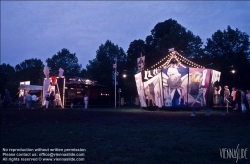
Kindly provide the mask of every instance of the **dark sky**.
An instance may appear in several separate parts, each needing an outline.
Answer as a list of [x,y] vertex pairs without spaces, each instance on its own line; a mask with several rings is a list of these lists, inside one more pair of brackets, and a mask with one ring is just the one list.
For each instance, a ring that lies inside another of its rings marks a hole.
[[244,1],[239,2],[235,1],[231,1],[227,2],[223,1],[179,1],[175,2],[171,1],[138,1],[134,2],[130,1],[67,1],[20,1],[1,1],[1,64],[4,63],[14,66],[27,59],[36,58],[41,59],[46,66],[45,60],[51,57],[63,48],[67,48],[71,53],[75,53],[79,60],[79,64],[85,67],[89,60],[93,60],[100,45],[110,40],[116,45],[123,48],[126,53],[130,43],[135,40],[140,39],[145,40],[146,37],[151,34],[151,31],[157,23],[162,22],[171,18],[175,20],[194,34],[200,36],[205,44],[207,38],[211,38],[212,34],[218,30],[225,30],[229,24],[234,29],[238,28],[242,32],[244,32],[250,35],[250,2]]

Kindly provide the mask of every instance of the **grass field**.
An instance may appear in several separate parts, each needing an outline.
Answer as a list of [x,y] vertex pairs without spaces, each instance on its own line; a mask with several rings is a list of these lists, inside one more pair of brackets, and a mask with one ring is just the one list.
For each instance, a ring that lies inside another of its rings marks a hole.
[[[86,149],[85,156],[85,163],[94,163],[151,164],[159,163],[164,164],[188,163],[193,164],[200,163],[204,164],[223,163],[250,163],[250,151],[245,152],[248,159],[223,159],[220,155],[220,149],[225,148],[231,149],[242,148],[250,149],[250,114],[242,114],[231,111],[224,116],[222,116],[220,111],[211,111],[211,116],[205,117],[205,111],[198,111],[196,117],[190,117],[191,111],[150,111],[133,108],[120,109],[98,108],[92,108],[85,111],[76,109],[53,109],[45,110],[41,109],[29,110],[22,110],[12,109],[1,111],[1,148],[8,148],[79,148]],[[63,163],[75,163],[73,162],[60,162]],[[42,162],[45,163],[55,163],[53,162]],[[38,162],[28,162],[29,164]],[[78,164],[83,162],[74,162]]]

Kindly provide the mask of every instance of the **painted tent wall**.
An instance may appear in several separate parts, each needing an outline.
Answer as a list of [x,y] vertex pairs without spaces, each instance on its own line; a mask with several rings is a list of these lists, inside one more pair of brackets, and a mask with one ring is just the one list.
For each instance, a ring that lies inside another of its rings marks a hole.
[[186,106],[187,100],[187,96],[188,76],[188,68],[165,68],[167,69],[162,69],[163,84],[164,104],[165,107],[169,107]]
[[193,68],[189,68],[189,75],[190,79],[189,84],[188,93],[191,98],[188,101],[188,107],[206,107],[207,105],[208,95],[213,93],[209,93],[210,82],[211,74],[211,70],[209,69]]
[[213,83],[220,80],[220,72],[209,69],[195,68],[166,68],[161,70],[156,70],[144,71],[139,73],[135,75],[135,79],[138,93],[141,105],[141,107],[158,106],[159,108],[164,107],[203,107],[210,106],[212,101],[211,99]]

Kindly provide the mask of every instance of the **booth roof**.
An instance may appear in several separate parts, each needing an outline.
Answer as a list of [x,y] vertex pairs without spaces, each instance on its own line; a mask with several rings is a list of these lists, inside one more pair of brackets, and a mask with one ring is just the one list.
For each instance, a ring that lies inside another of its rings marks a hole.
[[42,86],[36,85],[22,85],[18,88],[19,90],[21,89],[25,90],[23,89],[28,90],[41,90],[44,88]]
[[93,83],[95,84],[87,84],[84,82],[72,81],[67,82],[65,84],[66,86],[77,85],[91,86],[105,87],[109,88],[111,87],[99,84]]

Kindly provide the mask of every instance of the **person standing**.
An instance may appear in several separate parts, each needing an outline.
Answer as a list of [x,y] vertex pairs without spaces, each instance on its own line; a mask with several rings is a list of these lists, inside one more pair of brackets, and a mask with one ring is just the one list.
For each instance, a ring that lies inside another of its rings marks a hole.
[[242,111],[241,106],[241,88],[239,88],[236,92],[236,101],[238,108],[238,112],[241,112]]
[[242,89],[241,92],[241,107],[242,113],[246,113],[247,109],[246,108],[245,101],[246,103],[246,95],[244,91]]
[[48,109],[50,99],[50,95],[48,90],[46,94],[45,93],[45,98],[46,102],[45,103],[46,109]]
[[233,110],[235,109],[236,99],[236,91],[235,87],[232,88],[231,97],[231,102]]
[[74,107],[75,99],[75,95],[76,94],[72,93],[70,95],[70,101],[71,105],[70,106],[72,110]]
[[219,95],[218,94],[217,87],[214,87],[213,100],[214,107],[215,105],[216,107],[219,103]]
[[247,90],[246,97],[247,102],[248,106],[248,110],[250,110],[250,90]]
[[85,94],[84,98],[85,108],[86,110],[88,107],[88,105],[89,97]]
[[219,106],[222,106],[223,102],[224,94],[221,86],[218,86],[218,90],[219,100]]
[[4,104],[4,109],[7,110],[8,108],[8,107],[10,100],[10,93],[6,88],[5,90],[5,94],[3,102]]
[[50,107],[55,108],[55,95],[53,90],[50,95],[50,103],[49,101]]
[[58,92],[56,92],[55,97],[55,106],[60,106],[61,105],[61,101],[60,96]]
[[24,102],[24,98],[23,94],[21,94],[18,99],[18,103],[19,109],[19,111],[22,106]]
[[31,105],[32,98],[30,94],[28,93],[30,92],[27,92],[25,100],[26,100],[26,108],[29,109],[30,109]]
[[230,91],[227,85],[226,87],[225,85],[224,90],[224,102],[225,104],[229,103],[230,93]]
[[34,95],[32,95],[32,100],[31,107],[32,105],[31,109],[34,109],[36,101],[37,101],[37,97],[34,93]]

